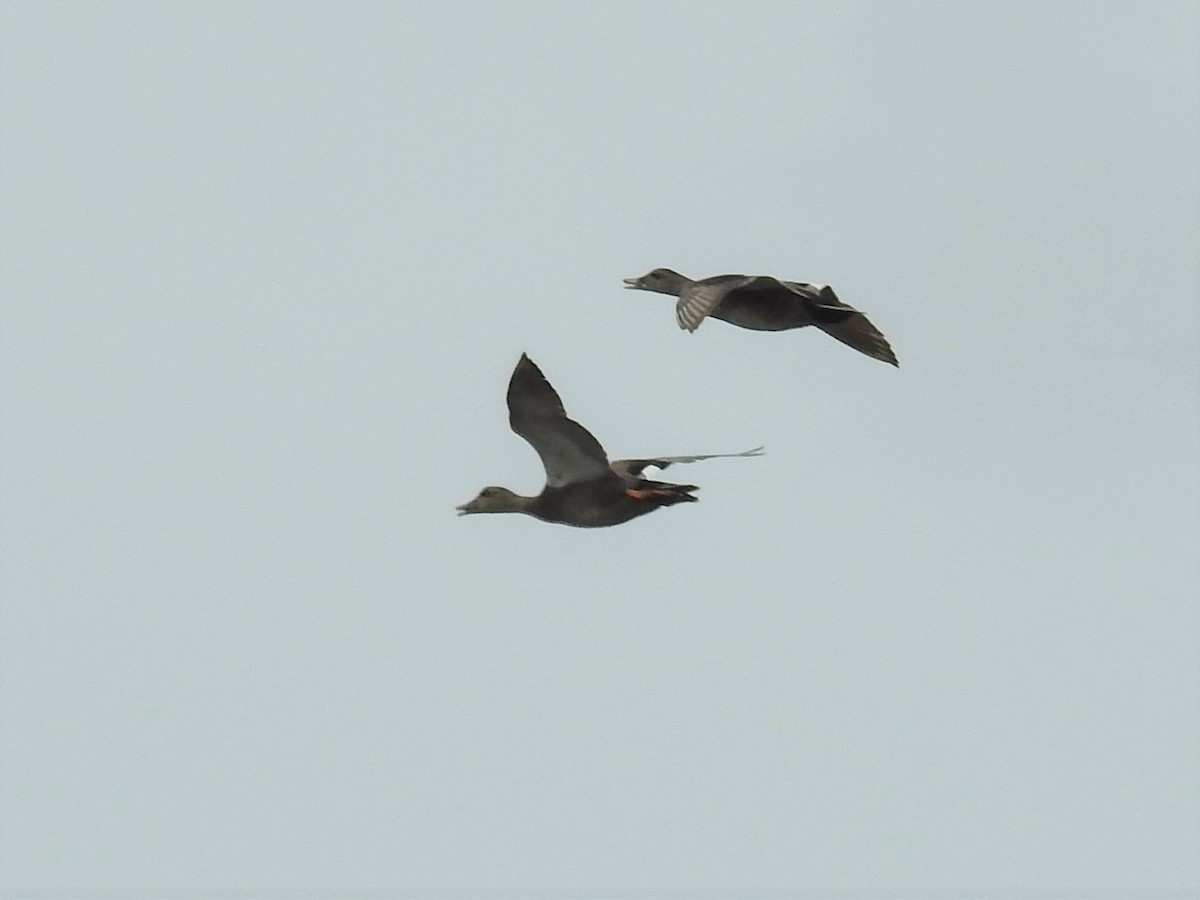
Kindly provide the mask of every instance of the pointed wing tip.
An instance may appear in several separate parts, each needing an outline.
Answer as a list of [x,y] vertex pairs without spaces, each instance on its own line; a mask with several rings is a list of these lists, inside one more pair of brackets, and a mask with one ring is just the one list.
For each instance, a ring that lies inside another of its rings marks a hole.
[[535,373],[543,381],[547,380],[544,374],[536,362],[533,361],[526,352],[523,352],[514,369],[514,377],[524,371]]

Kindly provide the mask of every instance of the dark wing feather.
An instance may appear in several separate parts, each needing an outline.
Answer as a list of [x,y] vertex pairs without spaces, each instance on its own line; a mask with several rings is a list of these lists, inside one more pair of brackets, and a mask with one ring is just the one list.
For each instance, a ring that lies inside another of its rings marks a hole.
[[507,394],[510,426],[514,432],[526,440],[538,454],[545,469],[547,486],[554,487],[608,476],[610,470],[605,452],[596,438],[581,425],[567,417],[560,397],[529,357],[523,353],[511,377]]
[[785,282],[789,287],[811,299],[807,305],[813,320],[813,324],[834,338],[871,357],[898,367],[898,361],[886,338],[863,313],[839,300],[830,287],[799,283]]

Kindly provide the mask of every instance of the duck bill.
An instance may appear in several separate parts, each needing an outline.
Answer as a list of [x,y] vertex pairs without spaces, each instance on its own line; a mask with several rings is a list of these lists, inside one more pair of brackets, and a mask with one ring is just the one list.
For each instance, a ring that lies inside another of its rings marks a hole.
[[624,288],[631,289],[637,289],[639,285],[640,278],[627,278],[623,279]]

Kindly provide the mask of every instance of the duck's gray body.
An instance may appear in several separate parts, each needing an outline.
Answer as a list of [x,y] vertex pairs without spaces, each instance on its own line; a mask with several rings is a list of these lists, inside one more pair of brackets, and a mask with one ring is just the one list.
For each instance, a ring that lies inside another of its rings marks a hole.
[[863,314],[840,300],[830,286],[778,280],[770,276],[720,275],[694,281],[670,269],[660,268],[638,278],[624,279],[626,287],[677,296],[676,317],[680,327],[693,333],[707,317],[718,318],[743,328],[762,331],[781,331],[814,325],[840,341],[873,358],[898,366],[898,361],[885,337]]
[[[691,494],[699,488],[693,485],[670,484],[633,478],[624,478],[613,472],[611,476],[554,488],[548,486],[526,506],[525,512],[544,521],[581,527],[603,527],[622,523],[661,507],[683,502],[696,502],[698,498]],[[637,496],[626,492],[631,489]]]

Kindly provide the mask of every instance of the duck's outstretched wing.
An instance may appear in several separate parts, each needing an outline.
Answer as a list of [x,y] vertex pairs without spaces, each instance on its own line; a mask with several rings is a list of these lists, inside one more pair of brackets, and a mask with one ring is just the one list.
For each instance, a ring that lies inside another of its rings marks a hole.
[[814,323],[826,333],[847,345],[873,358],[898,367],[898,359],[884,335],[861,313],[856,314],[836,323],[825,323],[818,321]]
[[605,452],[595,437],[582,426],[566,416],[560,397],[529,357],[523,354],[512,374],[507,393],[510,426],[514,432],[526,440],[538,454],[544,466],[547,486],[555,487],[609,476],[610,470]]
[[886,338],[864,314],[840,300],[831,288],[825,285],[785,282],[783,283],[806,298],[806,307],[812,319],[812,323],[834,338],[871,357],[898,367],[898,361]]
[[638,477],[649,466],[665,469],[674,463],[688,463],[717,458],[749,457],[763,455],[764,447],[759,447],[737,453],[712,454],[677,456],[668,456],[651,458],[616,460],[611,463],[611,468],[619,474],[628,477]]

